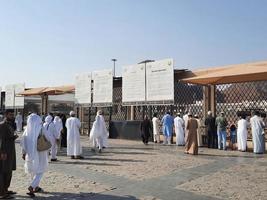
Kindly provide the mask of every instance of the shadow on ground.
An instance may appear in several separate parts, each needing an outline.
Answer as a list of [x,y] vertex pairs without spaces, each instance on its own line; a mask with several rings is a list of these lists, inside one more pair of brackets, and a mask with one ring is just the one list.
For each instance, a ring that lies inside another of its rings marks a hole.
[[[69,200],[138,200],[136,197],[132,196],[117,196],[104,194],[94,193],[81,193],[77,194],[69,193],[58,193],[54,192],[56,193],[48,193],[40,194],[38,197],[38,193],[34,199],[43,199],[56,200],[60,199]],[[17,194],[16,199],[20,199],[22,200],[27,199],[31,199],[27,196],[20,196],[18,195]],[[45,195],[46,196],[41,196],[41,195]]]

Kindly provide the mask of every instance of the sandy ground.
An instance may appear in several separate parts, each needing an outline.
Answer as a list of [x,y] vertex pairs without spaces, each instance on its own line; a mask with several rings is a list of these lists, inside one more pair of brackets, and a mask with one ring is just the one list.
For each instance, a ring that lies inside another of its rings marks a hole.
[[[88,141],[88,137],[82,137],[82,143],[85,159],[83,160],[72,160],[66,156],[66,149],[60,151],[58,157],[59,161],[55,163],[50,163],[49,170],[45,174],[40,186],[45,190],[45,193],[37,194],[38,199],[62,199],[71,200],[78,199],[82,200],[87,199],[95,200],[118,199],[118,195],[122,195],[121,200],[154,200],[177,199],[177,194],[181,195],[185,194],[187,198],[192,196],[196,199],[203,196],[220,199],[267,200],[267,159],[266,155],[257,156],[252,153],[246,153],[235,151],[220,151],[216,149],[199,148],[199,155],[195,156],[184,154],[184,147],[171,146],[167,146],[151,143],[148,145],[143,145],[141,141],[119,140],[110,139],[108,148],[104,149],[102,153],[92,152]],[[29,176],[24,173],[23,162],[20,157],[20,149],[18,146],[18,162],[17,169],[14,173],[10,190],[18,192],[15,199],[28,199],[26,194],[29,183]],[[166,184],[164,191],[169,196],[161,196],[156,192]],[[162,185],[154,185],[154,181],[163,181]],[[168,182],[169,176],[174,176],[176,177]],[[149,185],[144,189],[145,184],[151,184],[151,190]],[[110,179],[111,181],[106,182],[106,178]],[[82,171],[82,175],[77,172]]]
[[190,181],[184,184],[178,186],[177,189],[180,189],[193,192],[204,195],[207,194],[222,198],[223,199],[231,199],[250,200],[254,199],[261,200],[267,199],[267,161],[263,158],[258,158],[254,163],[248,164],[238,164],[235,166],[215,173],[211,175],[204,176],[200,178]]
[[[83,165],[82,167],[89,171],[93,170],[98,172],[120,176],[133,180],[138,180],[140,181],[170,174],[174,171],[181,170],[194,167],[212,162],[211,160],[203,159],[203,158],[185,155],[179,155],[175,152],[179,151],[183,152],[185,148],[174,146],[170,148],[166,146],[154,144],[152,143],[146,146],[140,146],[140,142],[123,140],[112,140],[112,146],[104,151],[100,154],[96,154],[98,158],[89,158],[88,161],[93,161],[95,165]],[[166,152],[164,152],[164,149],[160,151],[158,149],[159,147],[166,148]]]
[[[55,198],[55,200],[58,196],[68,198],[74,197],[76,198],[80,196],[81,198],[85,192],[87,196],[94,195],[95,193],[99,193],[113,189],[112,187],[104,185],[94,182],[76,178],[62,173],[51,171],[45,173],[43,178],[41,182],[41,186],[45,192],[36,195],[40,198],[50,198],[48,199]],[[26,194],[30,181],[30,176],[24,173],[24,168],[20,166],[13,174],[11,186],[10,190],[18,192],[17,199],[23,199],[28,197]]]

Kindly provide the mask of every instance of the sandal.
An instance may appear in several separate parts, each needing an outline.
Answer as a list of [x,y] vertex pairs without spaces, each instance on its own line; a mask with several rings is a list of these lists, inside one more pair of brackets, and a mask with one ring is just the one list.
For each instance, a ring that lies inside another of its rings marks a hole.
[[34,191],[36,193],[41,193],[45,191],[40,187],[37,186]]
[[35,195],[32,187],[31,186],[28,188],[29,192],[25,194],[29,195],[32,199],[33,198],[35,197]]
[[75,159],[81,159],[81,160],[85,158],[82,156],[76,156]]

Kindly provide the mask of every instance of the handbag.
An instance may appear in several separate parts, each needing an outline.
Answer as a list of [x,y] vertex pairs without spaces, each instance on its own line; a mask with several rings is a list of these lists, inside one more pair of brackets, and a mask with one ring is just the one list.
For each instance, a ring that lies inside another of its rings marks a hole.
[[42,128],[41,130],[37,140],[37,151],[45,151],[50,149],[52,145],[51,144],[51,143],[46,137],[43,133]]

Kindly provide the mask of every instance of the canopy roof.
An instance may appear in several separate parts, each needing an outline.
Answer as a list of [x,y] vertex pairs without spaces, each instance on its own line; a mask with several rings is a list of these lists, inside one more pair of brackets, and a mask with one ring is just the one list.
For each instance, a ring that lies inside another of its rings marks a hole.
[[189,73],[187,73],[186,77],[181,80],[183,81],[194,84],[201,84],[205,85],[212,84],[221,84],[232,83],[243,82],[256,81],[267,80],[267,61],[262,61],[264,62],[259,62],[243,64],[232,65],[207,69],[203,69],[194,71]]
[[74,92],[75,88],[75,86],[73,85],[68,85],[68,86],[50,87],[46,87],[34,88],[28,89],[21,93],[20,94],[20,95],[27,96],[42,95],[46,94],[47,95],[59,95],[67,93],[71,93]]

